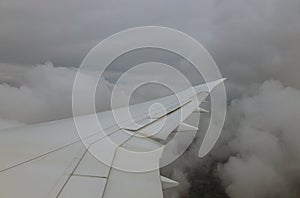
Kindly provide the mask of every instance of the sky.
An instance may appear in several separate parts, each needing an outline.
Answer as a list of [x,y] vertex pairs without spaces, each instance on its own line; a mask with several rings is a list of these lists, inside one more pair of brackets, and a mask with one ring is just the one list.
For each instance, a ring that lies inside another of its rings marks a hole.
[[0,61],[7,63],[36,64],[50,61],[59,66],[79,66],[86,53],[101,40],[112,34],[128,28],[147,25],[155,25],[164,26],[180,30],[195,38],[206,47],[216,61],[224,75],[240,82],[249,83],[272,77],[284,79],[284,83],[298,86],[297,66],[299,46],[299,36],[300,26],[298,22],[299,16],[299,1],[295,0],[282,1],[278,0],[253,0],[249,1],[227,0],[198,1],[194,0],[186,2],[174,0],[158,1],[160,0],[146,1],[135,0],[129,1],[98,1],[94,0],[80,1],[75,0],[51,1],[25,0],[21,2],[14,0],[1,0],[0,5],[0,22],[1,26],[0,35]]
[[[129,1],[103,0],[62,0],[45,1],[31,0],[0,0],[0,127],[4,128],[70,117],[71,113],[71,97],[73,81],[76,74],[76,69],[90,49],[107,37],[122,30],[138,26],[155,25],[177,29],[192,36],[205,46],[216,62],[223,76],[228,78],[226,83],[228,102],[228,113],[222,137],[212,155],[213,160],[218,162],[214,170],[228,196],[236,198],[246,194],[250,197],[299,197],[299,168],[300,160],[298,156],[300,136],[298,130],[300,91],[300,55],[300,0],[193,0],[189,1],[171,0],[133,0]],[[194,184],[190,174],[198,170],[207,160],[194,160],[195,149],[190,149],[182,159],[188,159],[189,165],[179,160],[177,172],[170,170],[166,171],[172,176],[182,181],[182,187],[178,193],[179,197],[185,196]],[[156,52],[144,51],[137,56],[145,61],[159,55],[158,61],[175,64],[178,60],[171,55]],[[115,75],[122,72],[126,66],[136,63],[136,57],[130,55],[116,63]],[[81,90],[84,95],[84,87],[90,85],[92,76],[87,76]],[[99,110],[107,110],[106,105],[98,100],[96,105]],[[107,79],[112,84],[116,76],[108,74]],[[109,93],[109,84],[104,93]],[[139,97],[144,97],[145,93],[141,92]]]
[[[254,83],[262,83],[266,80],[279,80],[283,85],[300,88],[300,84],[298,76],[300,71],[299,63],[300,37],[299,39],[300,26],[299,22],[300,4],[298,0],[288,0],[283,2],[279,0],[254,0],[248,1],[232,0],[224,1],[220,0],[204,1],[194,0],[186,2],[170,0],[162,1],[157,0],[151,1],[132,0],[128,1],[98,1],[88,0],[83,2],[75,0],[49,1],[25,0],[21,2],[14,0],[1,0],[0,5],[0,22],[1,26],[0,33],[0,82],[20,84],[23,72],[33,65],[42,64],[49,61],[56,67],[60,66],[67,67],[78,67],[87,53],[99,42],[112,34],[128,28],[139,26],[152,25],[164,26],[180,30],[197,39],[208,51],[216,62],[223,76],[230,79],[227,83],[227,93],[229,100],[242,96],[248,86]],[[136,59],[157,60],[173,65],[177,64],[175,58],[159,52],[143,51],[145,52],[136,52],[132,55],[120,60],[116,65],[115,73],[122,72],[127,66],[137,64]],[[109,76],[108,81],[116,80],[116,76]]]

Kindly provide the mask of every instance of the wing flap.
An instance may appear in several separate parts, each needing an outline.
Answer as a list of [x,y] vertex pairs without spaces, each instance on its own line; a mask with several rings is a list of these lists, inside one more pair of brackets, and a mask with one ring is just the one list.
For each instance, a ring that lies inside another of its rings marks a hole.
[[121,170],[116,169],[112,169],[110,175],[107,185],[104,192],[103,198],[118,198],[122,197],[135,198],[162,198],[163,196],[161,185],[159,169],[157,170],[141,173],[128,172]]
[[45,156],[35,160],[18,166],[12,169],[0,173],[0,197],[8,197],[12,198],[23,197],[56,197],[61,188],[68,179],[69,176],[82,156],[86,149],[82,143],[78,143],[71,146],[53,153],[49,154]]
[[58,197],[61,198],[85,197],[92,198],[97,198],[102,197],[105,187],[107,179],[97,177],[79,176],[72,176],[70,180],[66,186]]
[[102,162],[101,162],[94,156],[89,152],[87,152],[80,163],[76,169],[74,173],[74,175],[83,176],[100,177],[107,178],[110,168],[111,167],[107,165]]

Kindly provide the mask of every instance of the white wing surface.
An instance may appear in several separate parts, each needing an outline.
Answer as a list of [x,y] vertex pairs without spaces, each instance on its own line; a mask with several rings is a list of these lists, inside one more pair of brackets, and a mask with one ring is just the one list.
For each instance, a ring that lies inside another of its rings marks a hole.
[[[69,198],[93,197],[114,198],[124,197],[133,198],[158,198],[163,197],[163,190],[176,186],[177,182],[160,176],[159,165],[163,150],[165,141],[173,131],[183,131],[196,130],[197,128],[183,122],[194,112],[200,112],[199,104],[207,97],[212,89],[225,79],[221,79],[210,83],[193,87],[177,94],[124,108],[103,112],[96,114],[103,129],[99,131],[98,125],[92,122],[91,115],[76,118],[76,125],[73,118],[55,121],[0,131],[0,197],[9,198],[17,198],[21,197],[28,198],[56,197]],[[91,151],[100,151],[104,163],[97,159]],[[86,132],[80,137],[77,131],[77,125]],[[116,122],[114,118],[116,114],[120,122]],[[147,109],[153,104],[150,114]],[[143,154],[158,149],[152,154]],[[131,120],[128,114],[130,110]],[[163,104],[155,106],[156,103]],[[126,152],[128,149],[133,152]]]

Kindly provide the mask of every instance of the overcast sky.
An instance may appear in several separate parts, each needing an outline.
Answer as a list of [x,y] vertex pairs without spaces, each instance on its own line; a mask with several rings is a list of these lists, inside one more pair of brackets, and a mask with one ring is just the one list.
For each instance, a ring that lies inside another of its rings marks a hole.
[[121,1],[113,0],[87,0],[83,1],[73,0],[54,0],[50,1],[30,0],[0,0],[0,62],[5,63],[36,64],[51,61],[54,65],[69,66],[78,66],[88,51],[99,42],[108,36],[119,31],[132,27],[148,25],[159,25],[178,29],[194,37],[206,47],[216,61],[224,76],[231,78],[233,82],[244,84],[255,82],[261,82],[267,79],[279,79],[285,84],[300,87],[298,79],[299,70],[300,18],[300,1],[296,0],[253,0],[249,1],[233,0],[192,0],[188,1],[174,0],[153,0],[149,1],[139,0]]
[[[68,0],[62,1],[58,0],[50,1],[28,0],[20,1],[2,0],[0,3],[0,17],[1,31],[0,35],[1,47],[1,60],[5,62],[10,62],[35,63],[43,61],[50,60],[59,65],[79,65],[81,60],[88,51],[101,40],[110,35],[117,32],[131,27],[147,25],[161,25],[180,29],[194,35],[198,35],[201,28],[208,20],[204,17],[211,6],[197,1],[186,3],[182,1],[159,1],[161,0],[147,1],[134,0],[128,1],[108,1],[88,0],[84,1],[72,0]],[[197,37],[205,38],[206,31]]]

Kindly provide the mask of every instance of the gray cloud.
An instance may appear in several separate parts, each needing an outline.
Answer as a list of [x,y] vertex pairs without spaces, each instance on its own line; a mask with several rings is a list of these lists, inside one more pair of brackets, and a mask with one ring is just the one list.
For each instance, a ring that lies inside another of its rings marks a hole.
[[[229,111],[227,127],[234,128],[231,132],[233,137],[229,142],[228,148],[234,155],[229,158],[228,162],[223,165],[220,171],[226,185],[228,194],[232,197],[299,197],[300,193],[299,188],[300,175],[299,174],[300,169],[299,146],[300,135],[298,119],[300,115],[300,91],[296,89],[288,87],[283,87],[279,81],[267,81],[261,85],[253,96],[249,96],[232,102]],[[235,120],[238,124],[234,124],[231,120]]]
[[[1,103],[0,108],[0,119],[9,120],[29,124],[72,117],[72,92],[73,84],[77,69],[68,67],[55,67],[50,63],[47,64],[27,67],[23,66],[15,65],[0,64],[0,69],[1,73],[6,75],[0,75],[0,81],[7,81],[4,83],[0,84],[0,99]],[[108,100],[105,100],[105,96],[110,94],[111,91],[105,85],[98,88],[97,93],[102,94],[102,100],[96,100],[96,107],[98,111],[108,110],[110,104]],[[79,97],[86,97],[86,87],[92,87],[94,76],[87,73],[85,78],[81,81],[81,85],[79,89]],[[79,106],[80,111],[79,114],[92,113],[87,111],[85,99]]]

